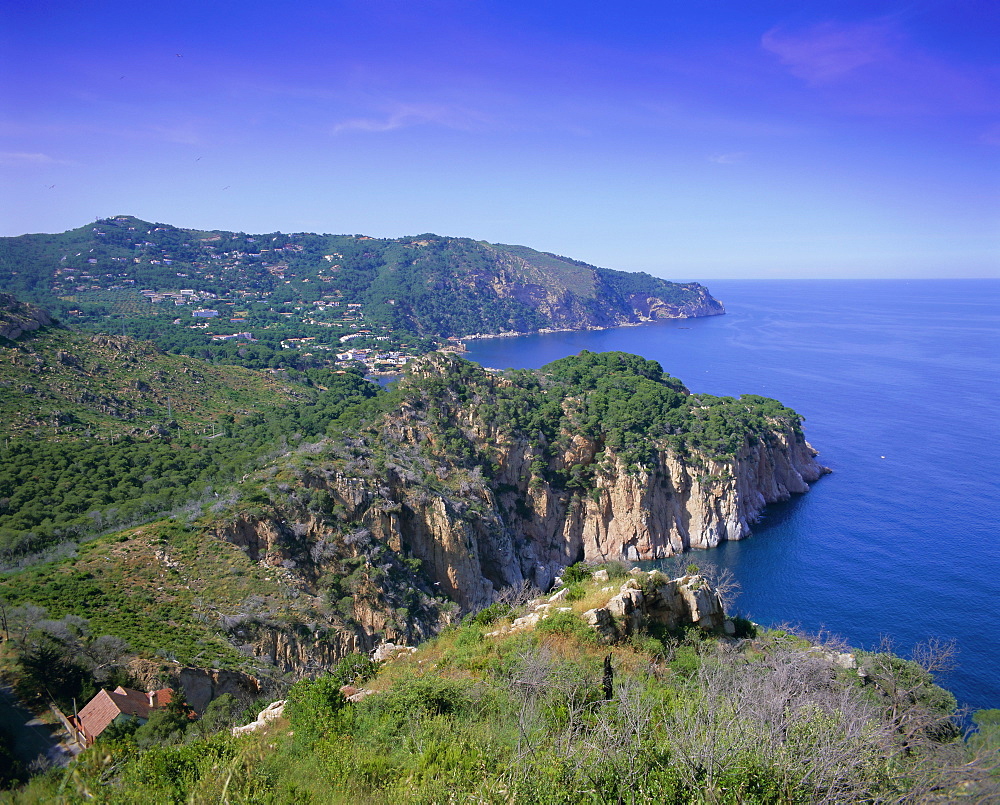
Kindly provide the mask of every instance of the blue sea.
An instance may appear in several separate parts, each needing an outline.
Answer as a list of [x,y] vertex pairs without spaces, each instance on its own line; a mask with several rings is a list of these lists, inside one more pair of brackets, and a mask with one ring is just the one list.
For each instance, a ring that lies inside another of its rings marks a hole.
[[939,680],[972,708],[1000,706],[1000,280],[786,281],[710,281],[709,290],[726,305],[728,315],[582,333],[562,333],[469,342],[471,359],[490,367],[534,368],[580,350],[633,352],[655,360],[694,391],[721,395],[760,394],[776,398],[805,416],[806,435],[832,473],[818,481],[807,495],[770,507],[750,538],[696,555],[698,564],[713,562],[734,571],[743,588],[735,609],[765,625],[792,624],[810,632],[827,629],[860,648],[873,649],[886,636],[904,657],[918,642],[933,638],[958,641],[957,668]]

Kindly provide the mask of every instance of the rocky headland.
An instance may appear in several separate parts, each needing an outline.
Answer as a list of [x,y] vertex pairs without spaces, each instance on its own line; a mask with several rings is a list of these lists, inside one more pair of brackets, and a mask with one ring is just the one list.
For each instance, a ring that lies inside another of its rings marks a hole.
[[[642,378],[641,390],[661,390],[677,424],[644,435],[644,449],[615,431],[614,413],[588,420],[586,410],[599,392],[583,381],[561,385],[542,370],[538,387],[525,396],[525,376],[498,376],[460,359],[437,353],[418,364],[394,393],[393,403],[376,425],[344,440],[332,439],[300,449],[264,473],[268,505],[220,519],[214,535],[239,546],[254,560],[287,571],[309,595],[326,596],[333,577],[343,617],[330,622],[322,633],[294,633],[257,624],[243,633],[258,654],[289,670],[328,665],[350,651],[369,651],[384,640],[412,644],[434,633],[459,614],[487,607],[506,588],[535,587],[547,591],[561,570],[574,562],[638,561],[660,559],[746,537],[766,505],[803,493],[824,473],[793,412],[763,398],[732,400],[691,395],[674,379]],[[729,423],[726,445],[706,438],[712,420],[731,416],[743,418]],[[614,359],[607,366],[595,359],[578,359],[615,381]],[[622,356],[617,383],[636,381],[627,365],[635,356]],[[457,603],[457,612],[444,605],[444,598]],[[547,409],[545,422],[534,414]]]

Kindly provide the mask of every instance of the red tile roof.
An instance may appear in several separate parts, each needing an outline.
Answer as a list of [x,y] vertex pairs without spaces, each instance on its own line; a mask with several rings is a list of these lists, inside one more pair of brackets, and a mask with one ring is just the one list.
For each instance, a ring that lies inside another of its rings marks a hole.
[[113,691],[101,690],[85,707],[80,710],[75,722],[83,735],[85,742],[89,745],[120,715],[128,715],[144,720],[148,719],[151,710],[163,707],[171,701],[172,693],[169,689],[161,689],[148,694],[119,686]]

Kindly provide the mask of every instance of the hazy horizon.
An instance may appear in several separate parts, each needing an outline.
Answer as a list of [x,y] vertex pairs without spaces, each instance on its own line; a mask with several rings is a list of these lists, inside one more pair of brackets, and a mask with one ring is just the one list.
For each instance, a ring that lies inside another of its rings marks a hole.
[[280,8],[256,2],[124,8],[118,4],[28,4],[0,0],[5,70],[0,82],[0,179],[4,188],[0,235],[59,232],[119,213],[200,230],[360,233],[391,238],[427,232],[528,246],[601,266],[677,279],[1000,277],[1000,18],[987,5],[934,2],[729,2],[714,0],[690,8],[643,2],[627,5],[439,0],[407,5],[385,0],[306,1]]

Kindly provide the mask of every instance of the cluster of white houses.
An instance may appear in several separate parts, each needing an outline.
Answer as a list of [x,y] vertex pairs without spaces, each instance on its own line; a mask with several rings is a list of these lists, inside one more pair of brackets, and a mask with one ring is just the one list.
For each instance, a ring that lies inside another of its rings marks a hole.
[[142,289],[139,293],[148,299],[150,303],[157,303],[167,301],[172,301],[174,305],[181,306],[199,302],[206,299],[214,299],[218,296],[212,293],[190,289],[183,289],[176,291],[157,291],[149,289]]

